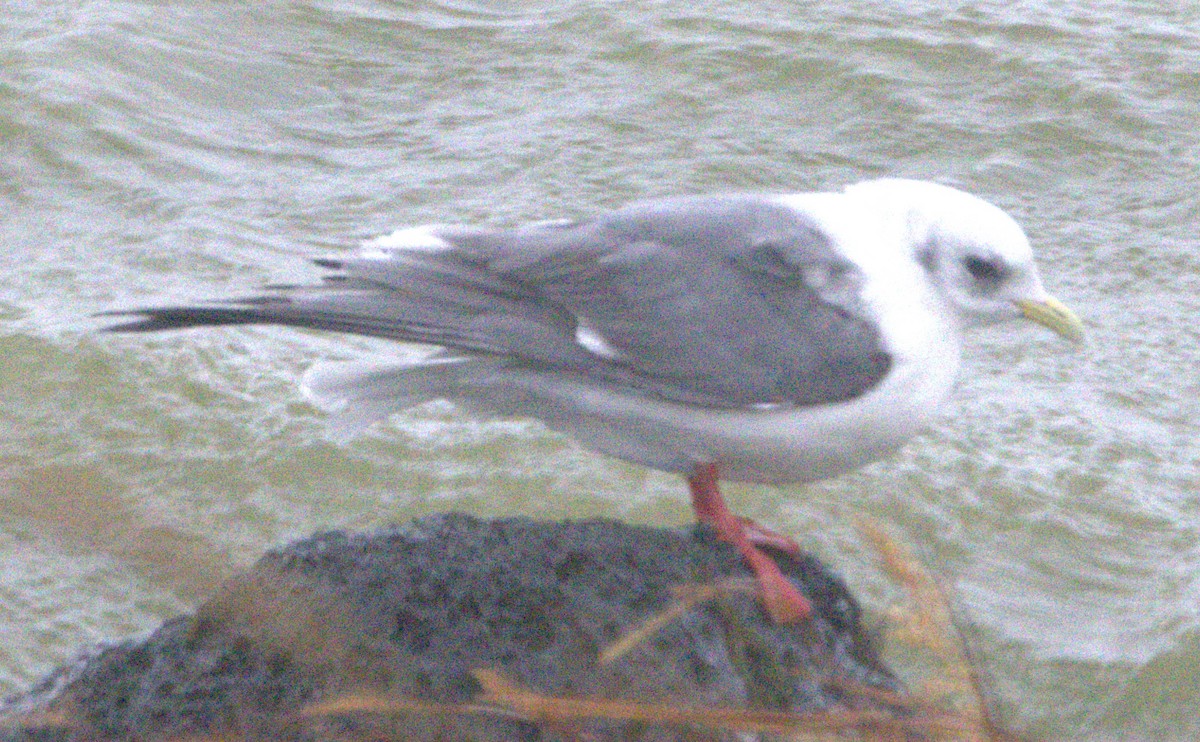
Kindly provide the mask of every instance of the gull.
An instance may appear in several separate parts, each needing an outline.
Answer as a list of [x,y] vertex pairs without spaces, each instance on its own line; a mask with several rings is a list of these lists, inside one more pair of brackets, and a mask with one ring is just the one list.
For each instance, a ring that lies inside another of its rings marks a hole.
[[437,346],[420,360],[315,366],[302,381],[311,398],[336,409],[332,424],[349,432],[425,401],[444,399],[479,417],[533,417],[601,453],[687,478],[696,517],[737,549],[758,580],[760,600],[774,621],[785,624],[809,619],[813,606],[760,547],[798,548],[790,540],[731,513],[719,491],[718,479],[783,485],[828,479],[889,455],[930,424],[954,385],[967,328],[1025,318],[1074,341],[1083,337],[1081,320],[1043,288],[1029,241],[1017,223],[997,206],[963,191],[933,182],[888,178],[854,184],[835,192],[701,195],[645,200],[583,220],[544,222],[508,229],[453,225],[414,226],[366,243],[357,254],[314,261],[328,272],[318,285],[272,287],[252,297],[187,306],[153,307],[106,313],[131,317],[110,331],[152,331],[211,325],[274,324],[334,331]]

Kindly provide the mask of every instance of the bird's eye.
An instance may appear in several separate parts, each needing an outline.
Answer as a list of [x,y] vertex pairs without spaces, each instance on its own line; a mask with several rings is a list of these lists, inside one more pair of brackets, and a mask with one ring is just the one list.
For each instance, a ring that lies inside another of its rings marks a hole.
[[989,259],[976,256],[967,256],[964,261],[964,266],[974,281],[985,286],[993,286],[1001,282],[1007,273],[1007,269],[999,259]]

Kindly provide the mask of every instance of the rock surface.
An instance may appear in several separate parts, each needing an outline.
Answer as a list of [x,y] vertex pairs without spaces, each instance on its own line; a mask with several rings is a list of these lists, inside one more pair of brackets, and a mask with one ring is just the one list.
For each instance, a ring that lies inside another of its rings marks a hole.
[[[147,739],[666,740],[743,739],[721,728],[605,718],[543,721],[481,707],[477,669],[498,670],[522,688],[549,696],[617,700],[691,707],[810,711],[845,707],[847,686],[900,690],[867,641],[855,602],[842,583],[812,557],[778,557],[782,568],[814,603],[815,619],[799,627],[772,626],[750,592],[734,589],[690,607],[613,662],[601,663],[599,652],[679,601],[671,588],[748,577],[738,555],[701,526],[690,531],[636,527],[608,521],[544,522],[520,519],[483,520],[451,513],[367,534],[323,533],[270,553],[194,613],[169,621],[147,639],[110,645],[47,678],[27,696],[9,701],[5,739]],[[311,713],[318,703],[365,697],[397,701],[386,709],[357,707],[338,713]],[[445,707],[403,710],[414,701]]]

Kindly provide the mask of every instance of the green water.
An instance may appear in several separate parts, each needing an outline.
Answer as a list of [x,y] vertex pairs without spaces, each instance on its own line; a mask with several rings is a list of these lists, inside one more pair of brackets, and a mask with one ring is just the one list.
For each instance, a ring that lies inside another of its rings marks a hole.
[[961,383],[938,425],[895,457],[836,481],[798,488],[728,487],[734,509],[796,537],[843,573],[874,614],[901,598],[850,521],[869,515],[913,547],[949,590],[1003,723],[1025,734],[1070,739],[1200,737],[1200,423],[1200,267],[1195,226],[1200,220],[1200,5],[1158,3],[572,1],[556,2],[45,2],[0,5],[0,673],[0,692],[15,692],[92,642],[138,636],[203,599],[220,580],[272,547],[323,528],[363,528],[442,510],[552,518],[598,516],[683,525],[690,517],[681,481],[594,455],[528,421],[477,424],[443,405],[417,409],[344,448],[324,439],[322,414],[302,401],[295,382],[311,361],[388,354],[387,344],[261,327],[124,338],[98,334],[97,310],[251,292],[264,283],[311,280],[318,274],[305,261],[407,223],[473,221],[501,225],[588,212],[644,196],[734,190],[814,190],[881,175],[934,178],[983,195],[1014,213],[1033,238],[1048,287],[1086,319],[1091,345],[1078,352],[1033,327],[997,328],[973,335]]

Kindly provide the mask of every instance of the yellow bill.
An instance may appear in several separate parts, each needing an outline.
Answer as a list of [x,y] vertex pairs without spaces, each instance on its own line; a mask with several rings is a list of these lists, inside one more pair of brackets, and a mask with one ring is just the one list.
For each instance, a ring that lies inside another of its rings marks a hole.
[[1019,300],[1015,302],[1025,318],[1048,328],[1057,334],[1073,342],[1082,342],[1085,336],[1085,331],[1081,320],[1073,311],[1053,297],[1048,297],[1041,300]]

